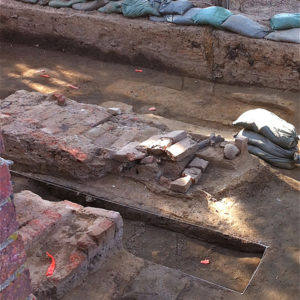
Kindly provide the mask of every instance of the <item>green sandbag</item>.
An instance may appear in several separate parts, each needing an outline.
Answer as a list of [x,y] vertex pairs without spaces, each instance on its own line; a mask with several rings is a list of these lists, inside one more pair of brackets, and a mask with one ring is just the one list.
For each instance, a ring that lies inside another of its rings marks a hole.
[[259,108],[244,112],[237,120],[233,122],[233,126],[238,126],[258,133],[264,136],[274,143],[286,149],[290,149],[296,147],[298,143],[298,136],[295,127],[291,124],[282,119],[275,114],[269,111],[264,109]]
[[66,0],[68,1],[60,0],[52,0],[49,2],[49,6],[51,7],[58,8],[70,7],[74,4],[79,3],[84,3],[87,1],[83,0]]
[[122,12],[125,17],[134,18],[142,16],[153,15],[158,16],[160,15],[158,11],[158,6],[152,7],[150,3],[146,0],[124,0],[122,3]]
[[294,28],[300,28],[300,13],[282,13],[273,16],[270,21],[270,25],[273,30],[278,30]]
[[252,145],[248,145],[248,149],[249,153],[250,153],[257,156],[266,161],[272,165],[279,168],[287,169],[291,169],[295,168],[296,164],[296,163],[293,159],[278,157],[268,153],[264,151],[258,147]]
[[197,24],[198,24],[207,25],[205,24],[211,25],[215,27],[220,27],[232,14],[232,12],[222,7],[215,6],[211,6],[211,7],[204,8],[199,11],[193,18],[193,22]]
[[99,12],[111,14],[109,13],[122,13],[122,1],[113,1],[111,2],[110,2],[103,7],[98,10]]

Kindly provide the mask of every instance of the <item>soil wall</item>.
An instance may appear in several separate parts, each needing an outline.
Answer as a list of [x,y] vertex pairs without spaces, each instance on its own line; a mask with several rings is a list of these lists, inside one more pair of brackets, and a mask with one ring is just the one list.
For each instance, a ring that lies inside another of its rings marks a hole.
[[42,47],[76,51],[87,55],[92,54],[100,59],[128,63],[135,65],[176,72],[183,75],[233,84],[249,84],[274,88],[299,90],[300,54],[298,44],[282,43],[245,37],[204,26],[177,26],[172,24],[151,22],[145,19],[128,19],[118,15],[104,15],[97,12],[80,12],[70,9],[57,9],[21,3],[22,2],[0,0],[0,30],[2,39],[13,41],[22,40],[28,43],[35,43]]

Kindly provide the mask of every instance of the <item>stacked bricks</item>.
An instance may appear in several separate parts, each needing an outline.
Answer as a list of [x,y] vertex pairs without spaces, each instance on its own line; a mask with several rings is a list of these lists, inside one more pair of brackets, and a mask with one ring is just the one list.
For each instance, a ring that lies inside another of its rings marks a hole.
[[[29,272],[24,266],[26,255],[23,242],[17,231],[18,229],[18,224],[16,220],[16,210],[13,201],[12,186],[10,180],[10,173],[8,167],[0,157],[0,300],[16,300],[31,299],[35,298],[31,295],[31,290]],[[4,152],[4,148],[2,136],[0,131],[0,154]]]

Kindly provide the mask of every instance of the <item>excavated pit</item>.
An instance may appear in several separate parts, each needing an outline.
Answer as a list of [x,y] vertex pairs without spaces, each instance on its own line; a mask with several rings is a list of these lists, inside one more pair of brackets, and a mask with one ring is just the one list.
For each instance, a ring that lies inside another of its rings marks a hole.
[[[13,173],[14,191],[29,190],[51,201],[60,201],[64,199],[71,199],[76,203],[120,212],[124,219],[123,248],[134,255],[157,264],[162,265],[179,270],[189,275],[237,292],[244,293],[246,289],[256,272],[267,250],[267,246],[247,241],[209,229],[177,220],[153,214],[149,212],[95,197],[91,204],[90,200],[91,196],[76,190],[67,189],[63,187],[30,178],[21,174]],[[200,262],[209,259],[209,264],[204,264]]]

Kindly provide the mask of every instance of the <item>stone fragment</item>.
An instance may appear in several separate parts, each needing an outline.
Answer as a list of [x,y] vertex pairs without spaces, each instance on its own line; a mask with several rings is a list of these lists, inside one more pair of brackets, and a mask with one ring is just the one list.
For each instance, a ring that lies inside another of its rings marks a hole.
[[155,160],[154,156],[149,156],[145,157],[144,159],[142,159],[140,163],[143,164],[153,164],[151,163],[155,162]]
[[240,151],[235,145],[231,144],[227,144],[224,148],[224,157],[230,160],[233,160],[240,152]]
[[190,162],[189,167],[196,168],[202,169],[201,170],[203,173],[207,167],[209,163],[209,162],[203,159],[197,157],[195,158]]
[[248,138],[243,136],[239,136],[235,138],[235,146],[239,149],[242,154],[248,152]]
[[116,107],[110,107],[112,108],[108,108],[108,112],[112,114],[113,115],[118,115],[122,114],[122,112],[120,108]]
[[170,187],[171,190],[175,192],[184,193],[189,189],[192,184],[192,179],[189,175],[184,177],[179,178],[176,180],[171,182]]
[[184,176],[190,176],[192,179],[192,183],[194,183],[194,184],[198,183],[199,179],[201,178],[202,172],[200,169],[196,168],[188,168],[184,170],[182,174]]
[[122,102],[114,101],[108,101],[100,104],[102,105],[100,106],[107,108],[115,107],[116,108],[120,108],[122,113],[124,113],[128,114],[133,112],[133,108],[132,106]]
[[140,144],[137,142],[131,142],[118,151],[112,152],[111,157],[111,158],[120,162],[129,162],[142,159],[146,157],[146,154],[136,149],[136,145],[137,146]]
[[156,135],[151,137],[145,141],[141,143],[137,146],[137,149],[141,151],[150,153],[156,155],[160,155],[164,153],[165,151],[173,142],[171,138],[163,137],[160,135]]
[[189,138],[186,138],[181,141],[167,148],[166,151],[167,155],[174,161],[180,161],[185,158],[189,156],[194,154],[198,149],[198,143],[197,143],[193,140]]

